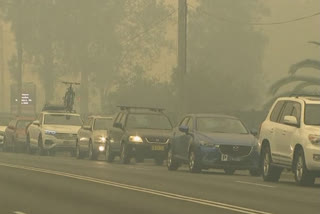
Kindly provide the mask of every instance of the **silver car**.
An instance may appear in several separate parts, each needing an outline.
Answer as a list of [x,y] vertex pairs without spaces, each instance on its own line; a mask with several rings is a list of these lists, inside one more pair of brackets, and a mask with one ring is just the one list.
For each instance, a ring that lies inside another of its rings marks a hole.
[[91,116],[87,118],[87,119],[79,130],[77,135],[76,146],[76,157],[79,159],[83,158],[86,156],[91,160],[96,160],[99,154],[105,154],[105,147],[107,139],[107,131],[112,125],[112,117]]

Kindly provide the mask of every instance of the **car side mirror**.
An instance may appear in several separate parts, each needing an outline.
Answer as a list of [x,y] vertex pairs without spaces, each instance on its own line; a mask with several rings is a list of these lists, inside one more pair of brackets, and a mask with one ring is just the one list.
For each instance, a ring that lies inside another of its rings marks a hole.
[[32,124],[38,126],[40,126],[40,122],[37,120],[35,121],[33,121]]
[[113,126],[116,128],[122,129],[123,127],[121,123],[117,122],[116,123],[115,122]]
[[296,117],[294,116],[290,116],[288,115],[284,117],[284,124],[290,125],[293,126],[297,126],[299,125]]
[[83,128],[85,130],[91,130],[91,126],[87,125],[84,125]]
[[258,131],[255,129],[251,129],[250,132],[252,135],[256,137],[258,135]]
[[189,133],[189,127],[187,126],[180,126],[179,129],[179,131],[184,133],[187,134]]

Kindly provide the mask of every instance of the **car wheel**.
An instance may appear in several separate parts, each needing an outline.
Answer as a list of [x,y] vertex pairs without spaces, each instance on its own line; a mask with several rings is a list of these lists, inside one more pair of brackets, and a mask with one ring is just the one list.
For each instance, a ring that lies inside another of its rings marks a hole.
[[168,152],[167,163],[167,167],[169,171],[174,171],[178,169],[179,167],[179,163],[174,157],[173,152],[173,148],[172,150],[171,146]]
[[32,154],[32,149],[30,143],[30,137],[31,136],[27,135],[26,144],[26,153],[28,154]]
[[225,168],[224,171],[227,175],[233,175],[234,174],[236,170],[232,168]]
[[76,158],[78,159],[82,159],[83,158],[83,154],[82,153],[79,145],[78,144],[77,142],[76,147]]
[[38,154],[41,156],[45,156],[45,151],[43,147],[42,139],[41,135],[38,140]]
[[302,149],[299,149],[295,155],[294,162],[294,174],[296,182],[298,185],[305,186],[313,185],[315,181],[315,176],[311,173],[310,173],[306,167],[304,153]]
[[200,161],[196,155],[196,153],[192,150],[191,152],[190,150],[189,157],[189,171],[192,173],[198,173],[202,171],[200,170],[202,170]]
[[253,168],[255,169],[250,169],[249,172],[250,175],[254,177],[262,176],[261,175],[261,170],[258,168]]
[[92,143],[91,141],[89,144],[89,149],[88,154],[89,152],[88,156],[89,160],[96,160],[96,155],[95,155]]
[[271,182],[278,182],[283,169],[272,165],[272,161],[271,154],[269,146],[265,146],[262,151],[262,163],[261,161],[262,167],[261,165],[262,172],[262,176],[264,181]]
[[110,146],[109,143],[106,143],[105,150],[105,158],[107,162],[112,163],[114,160],[115,156],[112,151]]
[[130,162],[130,158],[129,154],[128,147],[124,142],[121,146],[120,159],[121,163],[125,164],[129,164]]
[[163,165],[164,159],[163,157],[156,157],[154,160],[155,164],[158,166],[159,166]]

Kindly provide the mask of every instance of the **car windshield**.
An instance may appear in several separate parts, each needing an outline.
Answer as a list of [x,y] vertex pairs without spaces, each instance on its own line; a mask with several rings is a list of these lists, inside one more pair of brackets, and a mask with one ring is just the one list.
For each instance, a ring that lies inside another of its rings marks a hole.
[[96,119],[95,122],[94,126],[94,130],[105,130],[112,126],[112,119],[104,118],[100,118],[102,119]]
[[82,121],[80,117],[81,116],[76,115],[72,115],[56,114],[46,114],[44,120],[44,124],[51,125],[65,125],[76,126],[80,126],[82,125]]
[[197,130],[201,132],[214,133],[224,133],[243,134],[248,134],[248,132],[240,120],[236,119],[220,117],[204,117],[200,118],[197,118]]
[[304,121],[306,125],[311,125],[320,126],[320,104],[307,104],[305,108],[305,117]]
[[24,129],[33,121],[29,120],[19,120],[17,123],[17,129]]
[[163,115],[159,114],[131,114],[128,116],[127,123],[127,128],[140,129],[153,129],[170,130],[173,128],[172,127],[171,123],[167,117]]
[[0,126],[7,126],[11,120],[10,118],[0,118]]

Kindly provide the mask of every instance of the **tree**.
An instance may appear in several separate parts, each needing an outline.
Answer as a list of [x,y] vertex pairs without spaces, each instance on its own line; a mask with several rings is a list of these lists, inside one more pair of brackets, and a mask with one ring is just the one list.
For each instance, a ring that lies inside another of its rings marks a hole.
[[[226,112],[251,108],[260,101],[260,97],[263,88],[262,75],[262,60],[264,47],[266,40],[262,33],[249,24],[257,14],[266,13],[267,12],[259,2],[253,1],[239,1],[201,0],[198,7],[189,4],[188,45],[188,60],[186,82],[186,91],[187,103],[185,104],[189,111],[194,112]],[[234,22],[227,20],[237,20]]]
[[[294,83],[298,83],[291,91],[283,93],[282,95],[295,94],[303,93],[306,88],[309,87],[319,87],[320,85],[320,79],[318,74],[317,77],[312,76],[300,75],[295,75],[299,72],[303,72],[305,68],[312,68],[316,70],[316,71],[320,71],[320,62],[319,60],[311,59],[306,59],[301,61],[290,66],[290,68],[288,72],[289,76],[283,78],[277,81],[271,85],[270,90],[269,90],[272,95],[274,95],[283,87],[289,84]],[[313,41],[309,43],[315,44],[319,46],[320,44],[320,43]]]

